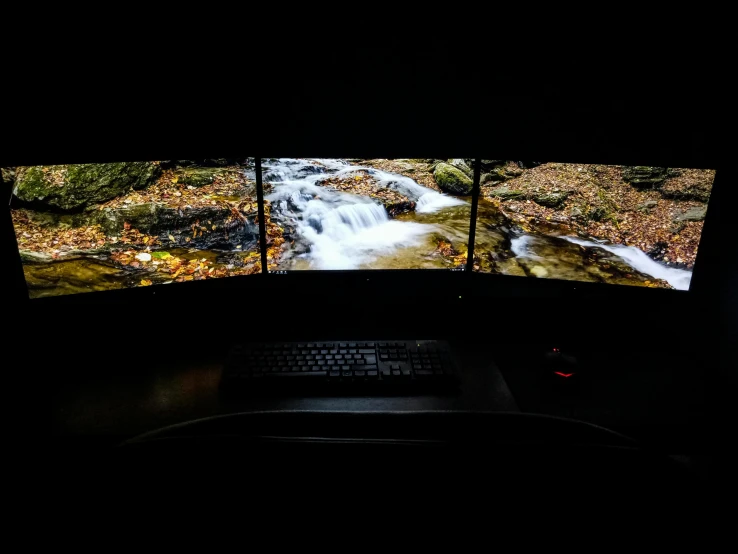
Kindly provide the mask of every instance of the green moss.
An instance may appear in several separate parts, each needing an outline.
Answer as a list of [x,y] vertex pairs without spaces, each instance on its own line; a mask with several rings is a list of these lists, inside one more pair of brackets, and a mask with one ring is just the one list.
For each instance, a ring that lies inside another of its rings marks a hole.
[[158,176],[161,170],[157,163],[146,162],[89,164],[78,164],[62,166],[38,166],[26,168],[17,174],[15,194],[21,201],[32,202],[53,209],[68,211],[79,211],[91,205],[105,202],[127,192],[132,189],[141,189],[152,183]]
[[470,195],[473,187],[473,180],[457,168],[447,163],[438,163],[434,172],[434,177],[439,187],[445,192],[456,195]]

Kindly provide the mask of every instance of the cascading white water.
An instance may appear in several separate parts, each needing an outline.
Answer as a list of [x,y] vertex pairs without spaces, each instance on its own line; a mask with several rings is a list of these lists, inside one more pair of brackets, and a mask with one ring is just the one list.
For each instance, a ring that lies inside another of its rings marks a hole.
[[404,221],[390,220],[385,208],[368,197],[330,190],[316,184],[328,176],[340,176],[363,170],[370,174],[379,186],[393,189],[416,202],[416,213],[433,213],[446,207],[462,205],[466,202],[431,190],[406,177],[367,167],[351,165],[341,160],[323,159],[316,161],[292,159],[281,159],[265,164],[264,181],[274,184],[274,190],[267,197],[285,219],[296,227],[297,233],[309,244],[309,252],[302,254],[314,269],[355,269],[397,249],[421,244],[425,236],[437,229],[434,225]]
[[596,247],[607,251],[617,256],[622,259],[632,267],[638,271],[658,279],[662,279],[666,281],[677,290],[689,290],[692,274],[690,271],[669,267],[653,260],[646,254],[637,248],[623,245],[605,244],[586,240],[570,236],[564,236],[563,238],[572,243],[588,248]]
[[511,239],[511,244],[510,248],[516,257],[525,257],[530,259],[539,260],[544,258],[533,253],[530,246],[534,238],[529,235],[521,235]]

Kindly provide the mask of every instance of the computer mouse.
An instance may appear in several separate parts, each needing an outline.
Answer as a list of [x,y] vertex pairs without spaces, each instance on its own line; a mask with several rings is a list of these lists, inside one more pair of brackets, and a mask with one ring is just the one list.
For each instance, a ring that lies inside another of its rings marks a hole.
[[564,379],[569,379],[579,374],[577,358],[571,353],[562,351],[560,347],[552,347],[545,352],[544,357],[544,367],[546,371],[555,376]]

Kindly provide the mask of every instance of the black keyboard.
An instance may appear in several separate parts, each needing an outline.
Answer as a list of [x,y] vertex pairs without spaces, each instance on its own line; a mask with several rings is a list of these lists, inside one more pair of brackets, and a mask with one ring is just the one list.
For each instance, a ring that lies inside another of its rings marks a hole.
[[455,387],[459,384],[458,368],[446,341],[336,341],[323,342],[248,343],[234,348],[226,364],[221,385],[227,389],[243,389],[262,390],[269,388],[280,389],[293,386],[315,385],[323,391],[344,391],[349,388],[361,392],[377,389],[381,391],[401,390],[405,392],[425,390],[428,386]]

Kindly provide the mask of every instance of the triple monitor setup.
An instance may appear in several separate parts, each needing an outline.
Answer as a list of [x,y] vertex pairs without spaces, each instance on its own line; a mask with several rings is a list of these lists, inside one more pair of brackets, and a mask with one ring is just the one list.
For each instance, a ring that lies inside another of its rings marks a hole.
[[[175,287],[188,282],[309,274],[314,278],[332,273],[411,272],[419,281],[430,272],[458,272],[461,280],[476,275],[494,275],[504,283],[550,280],[689,291],[716,171],[708,169],[455,158],[369,159],[245,158],[236,159],[178,160],[98,163],[2,168],[3,181],[12,187],[10,210],[28,295],[32,299],[133,289]],[[360,342],[262,344],[236,353],[228,373],[236,382],[269,381],[410,383],[454,379],[454,364],[444,343]]]
[[302,272],[415,270],[420,271],[460,271],[532,279],[551,279],[689,291],[715,171],[700,169],[463,159],[245,159],[133,162],[3,168],[3,179],[12,184],[11,214],[29,297],[35,298],[229,278]]

